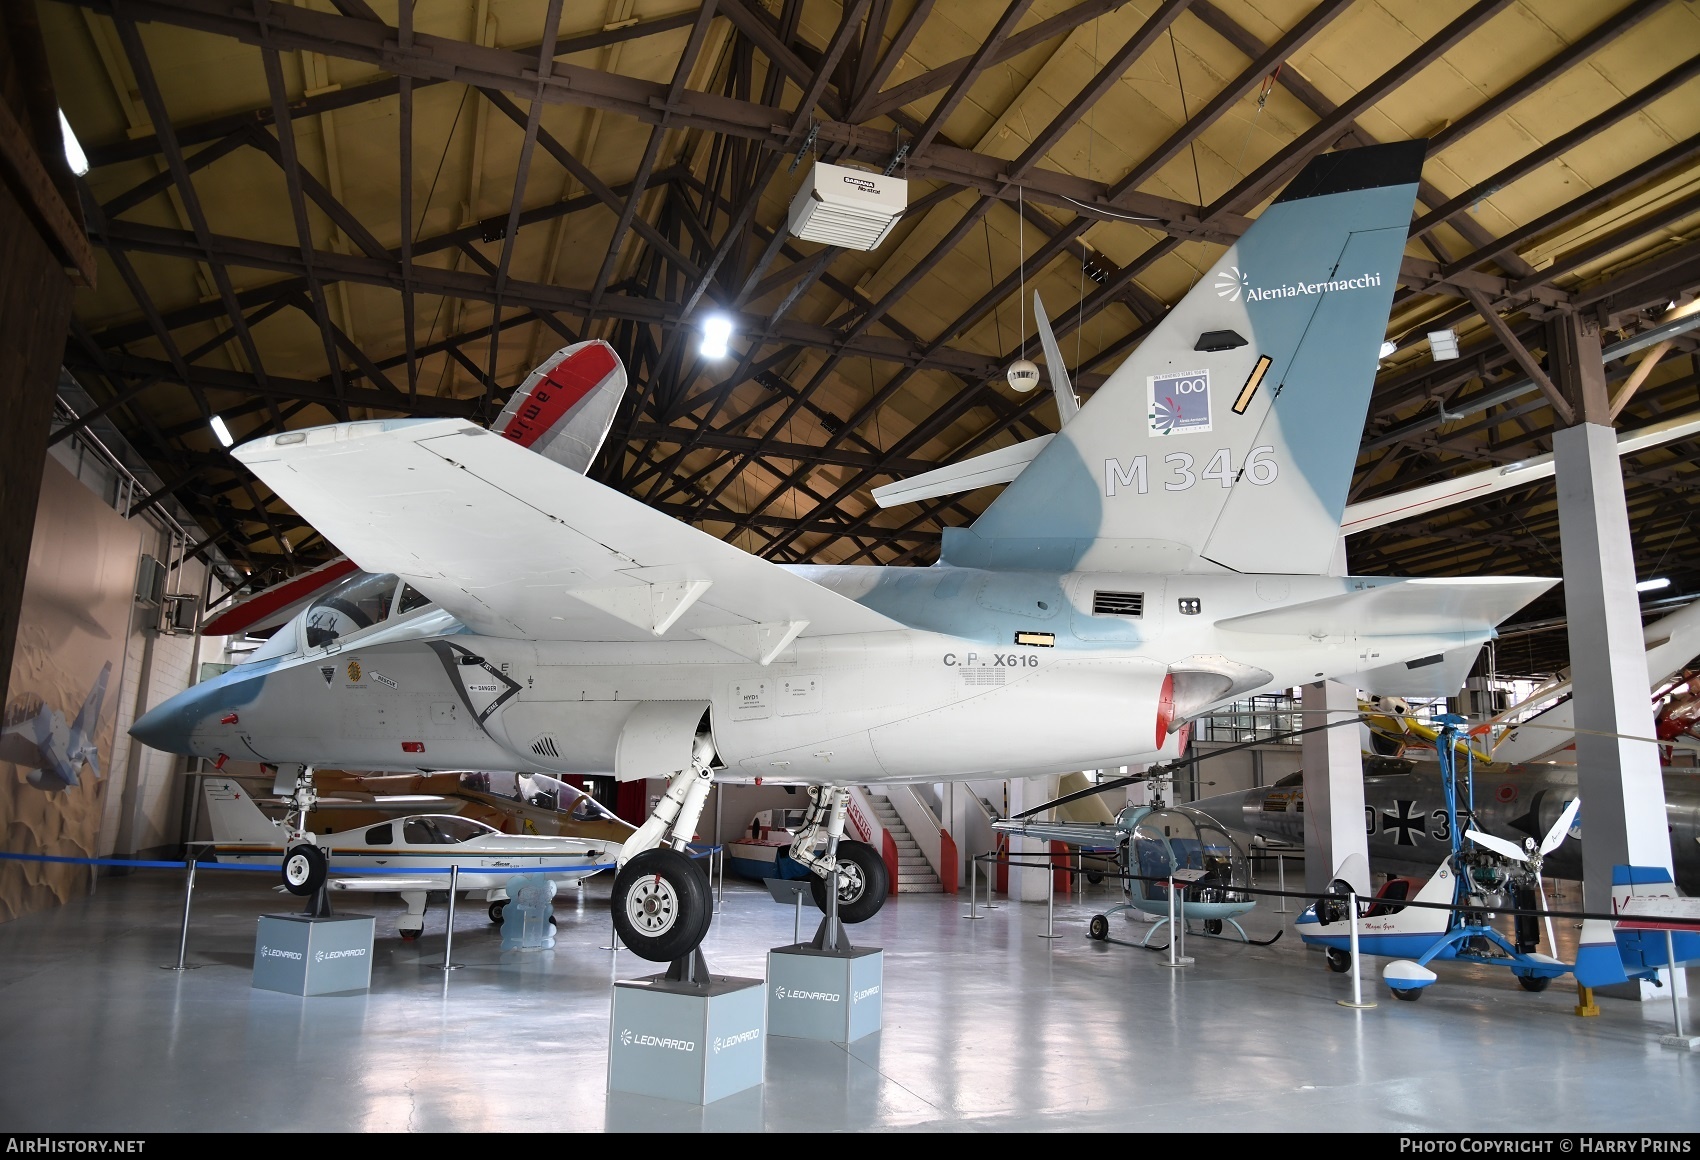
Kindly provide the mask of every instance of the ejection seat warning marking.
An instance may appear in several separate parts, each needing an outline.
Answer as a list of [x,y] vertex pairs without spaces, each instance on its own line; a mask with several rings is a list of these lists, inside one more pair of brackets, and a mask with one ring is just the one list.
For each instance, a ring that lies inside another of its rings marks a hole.
[[1149,421],[1151,434],[1161,436],[1204,433],[1212,431],[1209,370],[1203,369],[1152,376],[1148,380]]

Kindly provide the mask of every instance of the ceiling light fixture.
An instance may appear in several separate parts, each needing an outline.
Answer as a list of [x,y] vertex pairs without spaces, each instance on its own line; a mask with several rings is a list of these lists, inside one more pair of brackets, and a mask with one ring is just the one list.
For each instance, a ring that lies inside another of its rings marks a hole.
[[733,331],[731,320],[724,315],[715,314],[705,318],[702,325],[702,339],[699,352],[706,358],[717,359],[726,357],[728,353],[728,343]]
[[1454,360],[1460,357],[1460,352],[1457,334],[1454,330],[1446,329],[1426,333],[1430,345],[1432,358],[1436,361]]
[[1379,349],[1378,355],[1378,359],[1384,360],[1397,352],[1398,348],[1397,343],[1391,340],[1387,340],[1382,343]]
[[222,446],[227,448],[233,445],[234,440],[232,435],[221,416],[215,414],[211,417],[209,425]]
[[1644,593],[1661,590],[1669,587],[1671,583],[1670,578],[1662,577],[1638,582],[1636,586],[1637,593]]

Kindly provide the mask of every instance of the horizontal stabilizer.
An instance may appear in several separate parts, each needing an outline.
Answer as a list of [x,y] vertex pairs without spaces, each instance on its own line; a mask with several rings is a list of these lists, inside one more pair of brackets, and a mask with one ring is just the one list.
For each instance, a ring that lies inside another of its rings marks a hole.
[[874,489],[871,494],[879,507],[887,508],[958,493],[1014,480],[1054,436],[1047,434]]
[[1219,620],[1216,627],[1240,632],[1323,637],[1372,632],[1377,636],[1468,635],[1491,632],[1498,624],[1556,584],[1556,578],[1489,577],[1465,579],[1420,579],[1360,581],[1367,587],[1327,598]]

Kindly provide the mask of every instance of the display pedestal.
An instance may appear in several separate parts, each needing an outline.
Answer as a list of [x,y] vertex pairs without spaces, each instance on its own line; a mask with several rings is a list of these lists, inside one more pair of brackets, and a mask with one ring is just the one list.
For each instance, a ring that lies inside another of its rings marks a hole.
[[298,995],[311,995],[364,991],[369,989],[375,926],[373,916],[347,915],[320,917],[301,914],[272,914],[258,918],[252,987]]
[[839,943],[839,949],[823,949],[807,942],[771,949],[768,957],[767,1024],[771,1035],[849,1043],[880,1030],[882,1023],[883,977],[883,949],[870,947],[851,948],[846,940]]
[[608,1089],[704,1105],[763,1083],[766,1033],[761,980],[707,974],[705,970],[685,973],[700,981],[686,981],[675,971],[615,983],[610,1037]]

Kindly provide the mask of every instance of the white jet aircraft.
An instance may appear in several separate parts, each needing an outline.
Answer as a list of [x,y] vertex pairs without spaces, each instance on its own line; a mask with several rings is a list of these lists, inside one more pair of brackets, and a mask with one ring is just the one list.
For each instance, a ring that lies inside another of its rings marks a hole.
[[[840,917],[856,923],[878,911],[889,885],[878,850],[842,838],[848,785],[1023,777],[1177,757],[1186,722],[1236,698],[1327,678],[1390,694],[1454,693],[1494,626],[1555,583],[1549,579],[1350,577],[1335,565],[1345,501],[1426,146],[1416,141],[1331,154],[1314,160],[970,527],[948,529],[933,568],[778,566],[667,517],[533,450],[511,424],[517,407],[536,412],[527,431],[545,431],[573,391],[529,380],[492,432],[458,419],[353,422],[265,437],[233,453],[366,572],[360,601],[325,594],[357,614],[317,626],[311,606],[249,662],[183,693],[136,723],[134,735],[158,749],[283,764],[293,770],[298,808],[311,806],[313,765],[379,770],[503,768],[669,780],[658,806],[621,850],[611,907],[625,945],[657,962],[691,954],[712,915],[706,878],[684,853],[713,780],[760,780],[809,786],[810,813],[788,854],[837,887]],[[606,344],[588,343],[571,358],[578,386],[624,373]],[[298,822],[288,840],[304,859],[324,857]]]

